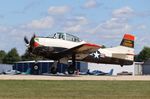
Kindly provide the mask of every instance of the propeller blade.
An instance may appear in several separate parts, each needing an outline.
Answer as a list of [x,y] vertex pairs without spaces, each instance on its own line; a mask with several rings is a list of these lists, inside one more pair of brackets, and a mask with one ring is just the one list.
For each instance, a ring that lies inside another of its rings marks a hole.
[[36,37],[35,33],[31,38],[30,42],[25,35],[24,40],[25,41],[27,48],[28,46],[27,52],[31,54],[33,50],[34,46],[34,38]]
[[29,44],[29,42],[26,36],[24,38],[25,43],[28,44]]

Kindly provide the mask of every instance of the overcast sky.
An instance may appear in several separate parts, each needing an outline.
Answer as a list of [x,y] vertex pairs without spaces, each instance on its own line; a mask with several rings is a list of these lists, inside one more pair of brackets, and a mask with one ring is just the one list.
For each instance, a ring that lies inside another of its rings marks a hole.
[[16,47],[20,54],[24,53],[26,48],[23,39],[25,35],[29,38],[34,34],[42,36],[47,36],[51,35],[56,32],[67,32],[77,36],[89,42],[100,44],[107,46],[107,47],[116,46],[120,44],[122,37],[125,33],[130,33],[136,36],[135,49],[136,53],[142,50],[143,46],[150,46],[150,5],[150,0],[0,0],[0,43],[0,50],[8,51],[12,48]]

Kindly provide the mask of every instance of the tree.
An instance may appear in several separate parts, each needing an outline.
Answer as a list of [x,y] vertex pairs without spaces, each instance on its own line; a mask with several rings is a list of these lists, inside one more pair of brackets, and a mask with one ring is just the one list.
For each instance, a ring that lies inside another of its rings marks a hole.
[[4,61],[3,62],[7,64],[13,64],[13,63],[21,60],[21,59],[16,49],[17,48],[14,48],[10,50],[4,58]]
[[138,61],[145,61],[149,59],[150,57],[150,47],[144,47],[143,49],[139,54],[137,58]]
[[3,60],[6,55],[6,52],[2,50],[0,50],[0,63],[3,63]]

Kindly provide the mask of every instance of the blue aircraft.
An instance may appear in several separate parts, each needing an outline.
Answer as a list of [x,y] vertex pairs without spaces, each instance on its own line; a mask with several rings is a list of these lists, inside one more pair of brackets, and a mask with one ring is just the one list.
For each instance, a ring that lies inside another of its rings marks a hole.
[[95,70],[91,72],[89,71],[88,70],[87,74],[92,75],[112,75],[113,73],[113,69],[111,69],[110,72],[107,73],[99,70]]

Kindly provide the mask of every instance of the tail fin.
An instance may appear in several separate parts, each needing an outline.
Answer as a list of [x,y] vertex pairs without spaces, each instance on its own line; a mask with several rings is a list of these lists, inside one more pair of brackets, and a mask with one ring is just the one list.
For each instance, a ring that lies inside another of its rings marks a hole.
[[29,68],[25,71],[27,72],[23,72],[20,74],[28,75],[26,74],[31,74],[31,68]]
[[31,68],[28,68],[26,72],[24,73],[26,74],[30,74],[31,72]]
[[108,75],[112,75],[113,73],[113,69],[111,69],[109,73],[108,74]]
[[135,36],[134,36],[130,34],[125,34],[121,42],[120,46],[115,47],[108,49],[111,51],[113,51],[112,56],[113,58],[122,59],[123,62],[120,62],[125,65],[132,64],[134,60],[134,44]]
[[[122,41],[120,45],[121,46],[123,47],[120,47],[121,51],[121,52],[120,56],[118,53],[119,56],[117,56],[123,59],[127,60],[130,62],[126,62],[126,64],[130,64],[129,65],[133,64],[134,58],[134,44],[135,36],[134,36],[130,34],[125,34]],[[124,63],[125,65],[125,61]]]
[[134,43],[135,37],[133,35],[129,34],[125,34],[120,45],[123,46],[131,48],[134,48]]

